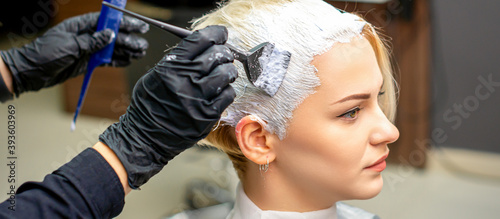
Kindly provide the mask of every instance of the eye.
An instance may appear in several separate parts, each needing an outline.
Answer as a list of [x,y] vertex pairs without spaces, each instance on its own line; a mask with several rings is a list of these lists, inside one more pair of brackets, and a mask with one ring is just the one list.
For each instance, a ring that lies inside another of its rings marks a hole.
[[385,91],[381,91],[377,94],[380,96],[385,94]]
[[340,118],[351,119],[356,119],[360,110],[362,110],[358,107],[356,107],[343,114],[339,116],[336,116]]

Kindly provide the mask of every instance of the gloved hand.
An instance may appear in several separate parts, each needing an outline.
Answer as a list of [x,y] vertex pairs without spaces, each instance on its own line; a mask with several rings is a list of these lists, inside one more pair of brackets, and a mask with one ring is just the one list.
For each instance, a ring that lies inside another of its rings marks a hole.
[[139,58],[143,57],[148,46],[147,41],[143,38],[137,36],[131,33],[145,33],[150,29],[148,24],[135,18],[124,16],[120,24],[120,30],[117,37],[110,28],[99,32],[95,32],[99,13],[90,13],[79,16],[70,18],[50,29],[42,36],[36,39],[32,42],[20,48],[16,48],[0,52],[1,57],[12,73],[14,92],[16,96],[26,91],[36,91],[42,88],[49,87],[86,72],[87,68],[87,64],[91,54],[103,48],[110,43],[116,38],[116,42],[112,59],[111,66],[125,66],[130,64],[130,58]]
[[223,45],[227,39],[227,28],[220,26],[210,26],[192,34],[184,39],[152,69],[137,82],[132,95],[131,103],[125,114],[120,117],[120,121],[110,126],[100,137],[100,141],[109,146],[121,161],[127,172],[130,187],[134,189],[139,187],[162,169],[172,158],[208,135],[211,129],[218,120],[225,109],[234,100],[235,92],[229,84],[237,78],[237,72],[233,64],[234,57],[227,47]]

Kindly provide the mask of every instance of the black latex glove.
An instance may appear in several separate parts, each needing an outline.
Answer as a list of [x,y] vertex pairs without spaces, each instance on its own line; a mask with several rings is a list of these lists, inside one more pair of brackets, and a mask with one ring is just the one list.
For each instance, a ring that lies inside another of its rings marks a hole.
[[109,146],[120,159],[128,174],[128,180],[131,188],[137,188],[148,181],[151,177],[160,171],[172,158],[208,135],[211,129],[218,120],[225,109],[234,100],[235,92],[229,84],[237,78],[237,71],[232,63],[234,58],[232,54],[227,47],[223,45],[227,39],[227,28],[220,26],[210,26],[192,34],[184,39],[152,69],[137,82],[133,91],[131,103],[127,110],[126,114],[122,115],[119,122],[112,125],[100,136],[100,141]]
[[79,16],[70,18],[50,29],[42,36],[36,39],[32,42],[20,48],[16,48],[0,52],[1,57],[12,72],[13,78],[14,92],[16,96],[26,91],[35,91],[58,84],[70,78],[86,72],[89,58],[91,54],[103,48],[110,43],[116,37],[116,41],[111,66],[125,66],[130,64],[130,59],[143,57],[148,46],[147,41],[143,38],[137,36],[131,33],[146,33],[149,29],[149,25],[135,18],[124,16],[120,24],[120,30],[117,37],[110,28],[99,32],[95,32],[99,13],[90,13]]

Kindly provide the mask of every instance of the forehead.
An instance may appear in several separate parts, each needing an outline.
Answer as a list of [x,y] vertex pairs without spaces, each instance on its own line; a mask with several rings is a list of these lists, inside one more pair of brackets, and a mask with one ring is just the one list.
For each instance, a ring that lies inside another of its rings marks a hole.
[[348,43],[336,43],[331,49],[324,53],[315,57],[311,63],[318,71],[317,73],[321,84],[318,88],[317,92],[327,92],[334,98],[339,98],[356,93],[367,93],[372,92],[375,88],[377,92],[382,83],[383,78],[373,49],[371,45],[367,39],[363,37],[356,37]]

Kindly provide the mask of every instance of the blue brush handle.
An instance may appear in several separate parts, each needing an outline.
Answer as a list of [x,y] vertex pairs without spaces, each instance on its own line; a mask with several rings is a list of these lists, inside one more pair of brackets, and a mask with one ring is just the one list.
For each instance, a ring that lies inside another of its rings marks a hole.
[[[119,28],[123,13],[105,6],[102,6],[96,30],[97,32],[105,29],[109,29],[113,30],[115,34],[115,38],[112,43],[108,45],[101,50],[91,55],[87,68],[87,72],[85,75],[80,94],[78,103],[71,126],[72,132],[75,128],[77,118],[84,101],[91,78],[94,69],[99,66],[103,64],[111,63],[115,42],[116,37],[119,31]],[[114,5],[120,8],[125,8],[126,0],[103,0]]]

